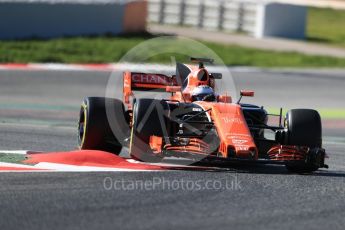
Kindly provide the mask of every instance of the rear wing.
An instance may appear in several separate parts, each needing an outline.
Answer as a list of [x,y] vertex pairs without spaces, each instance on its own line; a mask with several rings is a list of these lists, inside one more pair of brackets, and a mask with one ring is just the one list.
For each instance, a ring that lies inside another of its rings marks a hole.
[[125,72],[124,74],[123,85],[124,101],[127,105],[129,102],[130,96],[134,95],[133,94],[132,91],[144,91],[151,90],[163,92],[167,92],[167,88],[174,86],[179,86],[179,84],[178,84],[175,76],[171,77],[166,75],[160,74],[143,73],[135,72]]

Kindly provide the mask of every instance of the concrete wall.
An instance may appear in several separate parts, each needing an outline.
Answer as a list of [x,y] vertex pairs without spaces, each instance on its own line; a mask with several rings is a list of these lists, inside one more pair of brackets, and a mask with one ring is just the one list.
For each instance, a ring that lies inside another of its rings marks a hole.
[[105,1],[72,0],[54,1],[44,0],[16,1],[6,1],[0,0],[0,39],[12,39],[36,37],[43,38],[48,38],[64,36],[87,35],[95,35],[108,33],[115,34],[142,31],[146,29],[146,19],[145,6],[146,2],[124,1],[113,0]]
[[259,0],[148,0],[149,4],[149,15],[148,20],[153,23],[166,24],[197,27],[201,29],[212,30],[218,30],[234,32],[245,32],[256,37],[261,38],[267,36],[272,36],[297,39],[303,39],[305,35],[306,17],[307,10],[305,6],[299,6],[286,4],[270,3],[269,0],[265,1]]
[[257,21],[257,26],[255,36],[259,38],[266,37],[281,37],[297,39],[304,39],[305,37],[306,26],[307,8],[303,6],[298,6],[294,5],[273,3],[269,3],[260,6],[258,10]]
[[233,1],[225,0],[148,0],[149,4],[149,21],[162,24],[170,24],[187,26],[191,26],[213,30],[223,30],[247,32],[254,35],[257,4],[257,2],[253,0],[231,0]]

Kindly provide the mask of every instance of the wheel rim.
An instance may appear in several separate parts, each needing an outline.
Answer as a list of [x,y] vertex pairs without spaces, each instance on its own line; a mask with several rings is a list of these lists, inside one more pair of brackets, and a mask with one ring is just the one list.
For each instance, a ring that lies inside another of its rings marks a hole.
[[129,153],[132,154],[133,146],[134,142],[133,144],[134,133],[135,117],[135,112],[136,104],[134,104],[133,107],[132,121],[132,125],[130,134],[130,138]]
[[78,140],[80,150],[83,146],[85,141],[86,132],[87,120],[87,106],[83,103],[80,111],[80,115],[78,125]]

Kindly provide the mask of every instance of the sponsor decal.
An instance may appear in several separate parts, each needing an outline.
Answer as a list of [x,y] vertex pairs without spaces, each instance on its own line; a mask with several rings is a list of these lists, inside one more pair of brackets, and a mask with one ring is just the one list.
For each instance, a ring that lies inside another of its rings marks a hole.
[[231,141],[236,145],[240,145],[244,144],[248,142],[248,140],[241,140],[235,139]]
[[245,145],[236,145],[236,149],[239,151],[248,151],[249,150],[249,146]]
[[132,73],[132,81],[133,83],[150,84],[169,85],[171,85],[172,79],[167,76],[158,74],[154,74],[136,73]]
[[233,133],[227,133],[226,135],[228,139],[241,139],[246,138],[244,137],[250,138],[251,136],[247,134]]
[[224,121],[223,122],[227,124],[230,123],[243,124],[243,122],[240,118],[226,117],[225,117],[220,118]]

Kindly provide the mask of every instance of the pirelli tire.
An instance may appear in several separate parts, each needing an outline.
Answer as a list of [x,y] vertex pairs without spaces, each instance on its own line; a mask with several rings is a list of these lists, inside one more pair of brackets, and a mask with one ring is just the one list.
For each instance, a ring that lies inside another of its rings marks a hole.
[[[129,134],[129,126],[126,119],[124,105],[120,100],[110,98],[96,97],[89,97],[84,99],[81,107],[78,125],[78,140],[79,148],[83,150],[97,150],[110,152],[119,155],[123,146],[123,141],[126,134]],[[115,110],[110,114],[114,115],[109,122],[107,114],[107,105],[109,110]],[[113,130],[118,130],[117,135],[113,133]],[[114,127],[112,131],[111,125]]]
[[141,161],[148,162],[157,162],[161,161],[163,157],[153,152],[150,146],[150,137],[153,136],[163,137],[165,132],[167,132],[167,125],[166,118],[165,114],[167,110],[167,103],[161,100],[147,99],[137,99],[134,104],[133,111],[133,123],[131,132],[130,149],[130,153],[131,157]]
[[[314,110],[310,109],[295,109],[288,111],[286,116],[285,123],[287,130],[287,144],[297,146],[305,146],[311,149],[322,149],[322,129],[321,118],[318,112]],[[298,162],[296,163],[287,163],[286,167],[290,172],[305,173],[312,172],[318,170],[319,167],[312,162]]]

